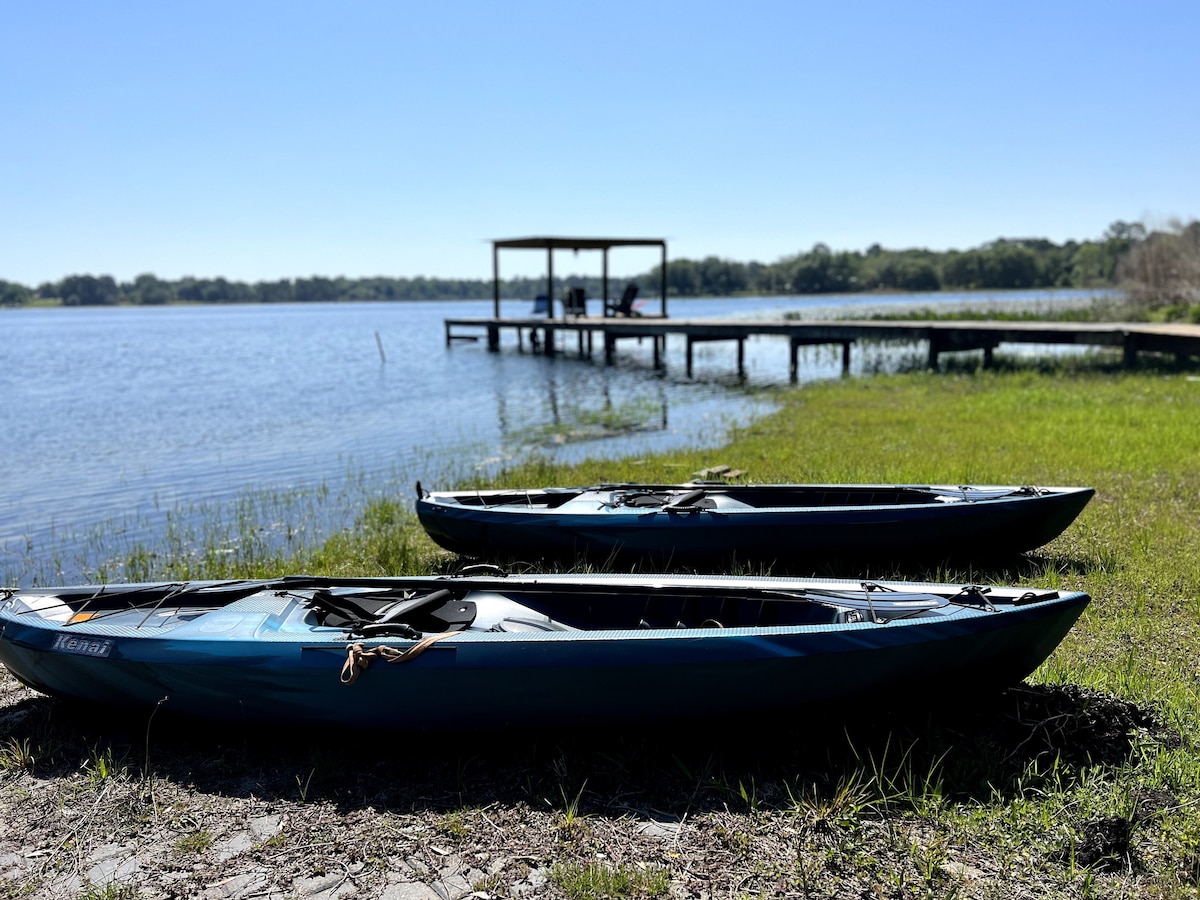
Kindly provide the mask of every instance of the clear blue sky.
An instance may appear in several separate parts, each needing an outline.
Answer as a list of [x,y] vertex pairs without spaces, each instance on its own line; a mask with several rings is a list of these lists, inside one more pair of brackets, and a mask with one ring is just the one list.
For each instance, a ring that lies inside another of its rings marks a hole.
[[[2,0],[0,9],[0,279],[33,285],[75,273],[215,277],[252,281],[313,275],[491,277],[490,238],[548,234],[666,237],[672,257],[773,261],[823,241],[835,249],[972,247],[999,237],[1096,238],[1115,220],[1158,222],[1200,216],[1200,3],[1089,0],[969,3],[646,0],[597,3],[364,0],[162,2],[158,0]],[[509,252],[501,274],[542,273],[542,254]],[[657,257],[627,250],[611,257],[614,275],[644,271]],[[591,255],[555,262],[560,273],[599,271]]]

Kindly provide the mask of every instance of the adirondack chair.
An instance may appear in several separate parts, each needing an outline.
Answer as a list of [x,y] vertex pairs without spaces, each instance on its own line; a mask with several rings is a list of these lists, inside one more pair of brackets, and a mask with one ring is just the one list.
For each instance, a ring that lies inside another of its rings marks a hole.
[[634,282],[627,285],[621,298],[617,303],[606,303],[606,309],[609,314],[616,316],[639,316],[642,314],[634,308],[634,302],[637,296],[639,288]]
[[563,299],[564,311],[565,315],[586,315],[586,294],[584,288],[580,287],[570,287]]

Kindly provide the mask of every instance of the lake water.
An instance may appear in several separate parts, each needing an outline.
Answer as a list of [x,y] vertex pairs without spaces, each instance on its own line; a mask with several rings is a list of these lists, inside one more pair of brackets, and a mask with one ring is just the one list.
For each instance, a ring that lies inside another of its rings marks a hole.
[[[747,385],[737,383],[732,344],[697,345],[694,381],[683,377],[683,344],[668,344],[666,373],[651,370],[651,346],[622,342],[618,365],[604,366],[599,351],[594,362],[516,353],[515,339],[494,355],[480,342],[444,347],[444,318],[491,315],[491,301],[464,302],[0,310],[0,415],[6,437],[0,457],[0,585],[84,580],[133,547],[156,548],[170,532],[177,547],[182,524],[225,510],[224,516],[263,516],[262,528],[292,539],[319,540],[375,495],[410,491],[417,478],[433,489],[538,453],[557,461],[625,456],[685,446],[717,446],[733,428],[773,409],[769,391],[751,389],[787,384],[787,341],[773,338],[747,342]],[[671,300],[672,317],[775,317],[800,309],[816,316],[890,304],[929,305],[1013,303],[1053,305],[1084,302],[1091,294],[1042,292],[1017,295],[929,295]],[[801,379],[838,377],[841,351],[811,347],[800,356]],[[325,496],[321,514],[301,527],[278,512],[293,501],[279,497]],[[887,362],[856,350],[855,370],[874,370]],[[530,302],[505,302],[504,315],[527,315]],[[277,498],[271,505],[244,501],[265,495]]]

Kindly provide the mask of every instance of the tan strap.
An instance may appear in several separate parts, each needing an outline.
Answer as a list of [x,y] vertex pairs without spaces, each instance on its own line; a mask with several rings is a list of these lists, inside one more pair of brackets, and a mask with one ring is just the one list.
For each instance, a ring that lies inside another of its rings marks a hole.
[[444,632],[426,636],[404,650],[384,645],[368,648],[359,643],[348,645],[347,656],[341,671],[340,680],[343,684],[352,685],[363,671],[369,667],[371,661],[378,658],[390,663],[406,662],[414,659],[439,640],[452,636],[456,632]]

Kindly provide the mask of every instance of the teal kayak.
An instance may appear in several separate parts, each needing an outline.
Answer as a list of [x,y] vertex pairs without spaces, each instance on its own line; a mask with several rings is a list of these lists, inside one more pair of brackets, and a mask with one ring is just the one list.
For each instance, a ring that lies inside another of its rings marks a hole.
[[63,587],[0,591],[0,660],[20,681],[40,692],[92,705],[156,708],[205,719],[365,727],[436,729],[640,720],[781,711],[857,697],[925,696],[939,704],[954,688],[989,689],[1017,683],[1035,670],[1064,638],[1090,600],[1085,593],[968,585],[730,576],[536,575],[357,579],[293,576],[273,580]]

